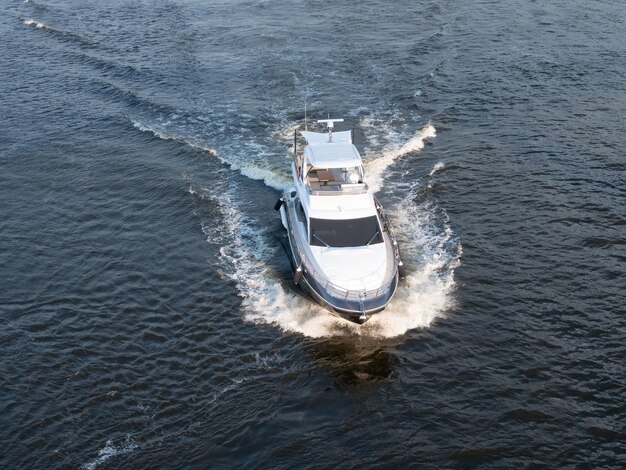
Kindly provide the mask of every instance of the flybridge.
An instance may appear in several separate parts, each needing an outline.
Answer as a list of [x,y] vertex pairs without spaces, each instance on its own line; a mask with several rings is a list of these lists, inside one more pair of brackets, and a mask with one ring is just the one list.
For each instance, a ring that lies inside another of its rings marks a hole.
[[352,131],[343,131],[330,134],[317,132],[307,131],[301,131],[300,133],[307,141],[308,145],[336,144],[346,143],[351,144],[352,142]]
[[350,143],[335,143],[331,145],[325,144],[309,144],[304,153],[307,160],[313,167],[330,169],[331,168],[349,168],[359,166],[363,163],[356,148]]
[[297,132],[294,136],[294,176],[297,181],[301,181],[311,195],[339,195],[347,193],[359,193],[367,191],[367,185],[363,182],[364,173],[361,156],[352,142],[352,131],[332,132],[335,122],[343,122],[343,119],[326,119],[317,121],[328,126],[328,133],[305,131],[300,132],[307,142],[303,150],[298,150]]
[[301,131],[301,135],[306,139],[308,144],[311,145],[327,143],[344,143],[353,144],[353,135],[352,131],[345,131],[333,133],[334,123],[339,122],[344,122],[344,119],[326,119],[324,120],[317,120],[318,123],[326,124],[328,128],[328,134],[316,132],[311,132],[307,130]]

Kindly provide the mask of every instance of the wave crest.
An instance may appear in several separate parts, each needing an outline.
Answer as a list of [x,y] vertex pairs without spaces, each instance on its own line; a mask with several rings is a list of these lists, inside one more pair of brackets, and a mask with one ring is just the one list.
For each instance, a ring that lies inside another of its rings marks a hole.
[[369,186],[373,192],[378,192],[382,187],[384,183],[385,172],[398,158],[407,154],[422,150],[427,139],[431,139],[436,137],[436,129],[430,122],[424,127],[415,133],[416,134],[401,146],[393,145],[384,150],[380,155],[369,161],[365,164],[366,170],[366,178]]
[[38,29],[46,29],[50,30],[50,28],[44,24],[33,19],[29,18],[20,18],[20,20],[24,25],[32,27]]

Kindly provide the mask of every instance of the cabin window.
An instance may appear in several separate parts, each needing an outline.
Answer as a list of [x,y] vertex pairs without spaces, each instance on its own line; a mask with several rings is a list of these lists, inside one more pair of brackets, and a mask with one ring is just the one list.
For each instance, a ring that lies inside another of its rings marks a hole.
[[312,246],[345,247],[355,247],[371,245],[383,242],[383,237],[379,225],[378,220],[376,216],[363,217],[365,218],[335,220],[314,218],[310,218],[310,243]]

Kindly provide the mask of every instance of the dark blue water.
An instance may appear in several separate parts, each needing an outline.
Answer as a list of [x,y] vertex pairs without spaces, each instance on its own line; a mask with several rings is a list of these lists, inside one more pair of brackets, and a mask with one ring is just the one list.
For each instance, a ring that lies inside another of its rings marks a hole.
[[[625,4],[616,1],[492,2],[419,1],[415,2],[269,1],[0,1],[0,466],[7,468],[351,468],[579,466],[585,468],[626,467],[626,297],[624,289],[626,270],[626,73]],[[292,286],[282,227],[272,205],[289,180],[288,162],[293,131],[304,126],[304,102],[310,118],[345,117],[345,129],[354,127],[369,179],[393,221],[409,273],[388,309],[361,328],[331,317]]]

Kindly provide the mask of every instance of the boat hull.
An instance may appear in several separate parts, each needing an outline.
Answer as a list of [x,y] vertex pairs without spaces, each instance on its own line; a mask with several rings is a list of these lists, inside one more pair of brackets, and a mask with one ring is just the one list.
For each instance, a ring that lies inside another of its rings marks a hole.
[[361,325],[368,321],[371,317],[373,315],[383,311],[391,299],[391,295],[389,298],[384,304],[373,309],[362,311],[355,311],[342,308],[335,305],[325,299],[316,289],[312,287],[306,276],[303,276],[299,284],[302,290],[312,299],[321,306],[327,309],[332,314],[344,319]]
[[[298,247],[303,242],[297,240],[297,231],[294,226],[295,222],[295,213],[292,196],[288,192],[283,198],[284,204],[280,205],[281,220],[287,231],[287,248],[289,260],[294,272],[294,281],[310,298],[336,316],[358,324],[362,324],[369,320],[371,316],[384,310],[395,293],[399,280],[399,275],[395,257],[392,261],[395,267],[393,274],[379,290],[359,293],[352,291],[338,289],[329,282],[324,282],[299,252]],[[385,243],[392,243],[390,235],[384,233]]]

